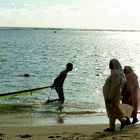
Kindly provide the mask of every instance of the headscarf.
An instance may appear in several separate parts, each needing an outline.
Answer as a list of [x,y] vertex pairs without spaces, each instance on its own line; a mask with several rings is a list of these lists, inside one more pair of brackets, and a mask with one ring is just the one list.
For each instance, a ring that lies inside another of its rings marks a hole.
[[139,86],[138,77],[134,72],[131,66],[126,66],[124,67],[124,71],[127,81],[127,90],[130,92],[136,90],[136,88],[140,87]]
[[111,70],[111,73],[116,75],[118,78],[118,80],[122,80],[120,81],[125,80],[125,77],[124,76],[122,67],[120,63],[117,59],[111,59],[110,61],[110,65],[111,63],[113,67]]
[[124,73],[127,74],[134,72],[133,71],[132,67],[128,66],[125,66],[124,69]]
[[113,67],[113,69],[121,69],[122,71],[122,67],[120,63],[117,59],[112,59],[111,58],[110,63],[112,63]]

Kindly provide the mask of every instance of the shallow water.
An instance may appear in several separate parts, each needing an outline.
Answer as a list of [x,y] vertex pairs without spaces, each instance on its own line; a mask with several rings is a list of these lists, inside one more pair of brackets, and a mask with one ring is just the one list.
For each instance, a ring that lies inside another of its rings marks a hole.
[[[127,65],[133,66],[138,76],[140,75],[140,63],[139,58],[140,46],[140,42],[139,38],[140,32],[105,31],[92,31],[64,30],[58,30],[54,34],[54,30],[42,29],[8,29],[0,29],[0,77],[1,81],[0,88],[0,93],[10,92],[14,91],[51,85],[54,79],[65,66],[69,62],[73,63],[74,67],[73,71],[69,73],[65,81],[64,88],[65,96],[66,100],[63,106],[56,104],[45,105],[44,102],[49,98],[57,98],[57,95],[55,91],[48,88],[35,94],[4,99],[0,99],[1,104],[0,107],[0,119],[4,115],[6,115],[8,119],[8,114],[13,115],[13,118],[19,117],[28,118],[36,118],[46,117],[50,115],[81,115],[90,114],[95,115],[103,113],[105,116],[105,110],[102,92],[102,87],[106,78],[109,74],[108,64],[110,59],[117,58],[121,62],[122,66]],[[31,75],[30,77],[24,77],[25,72]]]

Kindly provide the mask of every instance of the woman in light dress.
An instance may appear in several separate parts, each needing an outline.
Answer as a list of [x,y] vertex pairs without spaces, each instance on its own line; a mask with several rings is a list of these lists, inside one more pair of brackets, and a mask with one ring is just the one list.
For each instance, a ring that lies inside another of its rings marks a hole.
[[103,87],[103,93],[105,101],[105,102],[107,113],[109,120],[110,127],[104,130],[105,131],[110,132],[114,132],[115,130],[115,122],[117,118],[121,123],[121,125],[120,129],[124,128],[124,127],[126,123],[126,119],[125,121],[124,116],[121,112],[119,108],[120,101],[121,97],[121,93],[122,83],[123,83],[125,78],[124,75],[122,67],[120,63],[117,59],[111,59],[109,65],[110,70],[111,68],[111,72],[108,78],[107,78]]

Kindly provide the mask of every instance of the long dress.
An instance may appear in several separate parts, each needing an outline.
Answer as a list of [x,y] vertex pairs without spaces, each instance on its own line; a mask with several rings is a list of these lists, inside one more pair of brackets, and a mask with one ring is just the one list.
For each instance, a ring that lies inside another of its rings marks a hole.
[[126,74],[126,79],[127,81],[123,92],[124,97],[122,102],[127,103],[128,103],[128,104],[133,106],[133,109],[131,117],[136,118],[137,118],[137,113],[139,106],[139,101],[138,103],[139,99],[140,90],[139,87],[138,78],[136,74],[132,71],[131,73]]
[[114,69],[111,70],[111,73],[109,77],[107,78],[103,87],[103,92],[105,103],[107,114],[109,118],[110,126],[110,128],[114,129],[115,127],[115,122],[117,118],[118,120],[119,118],[120,122],[123,117],[123,115],[120,110],[119,107],[121,95],[121,91],[122,83],[124,79],[124,77],[122,69],[118,61],[117,61],[113,59],[114,60],[111,60],[113,64]]

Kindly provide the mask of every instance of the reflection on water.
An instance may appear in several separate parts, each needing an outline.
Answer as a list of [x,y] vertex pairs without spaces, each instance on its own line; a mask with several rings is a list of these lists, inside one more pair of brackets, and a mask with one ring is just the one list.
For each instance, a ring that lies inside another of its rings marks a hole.
[[60,115],[56,117],[57,119],[58,124],[64,124],[64,120],[63,116],[60,116]]

